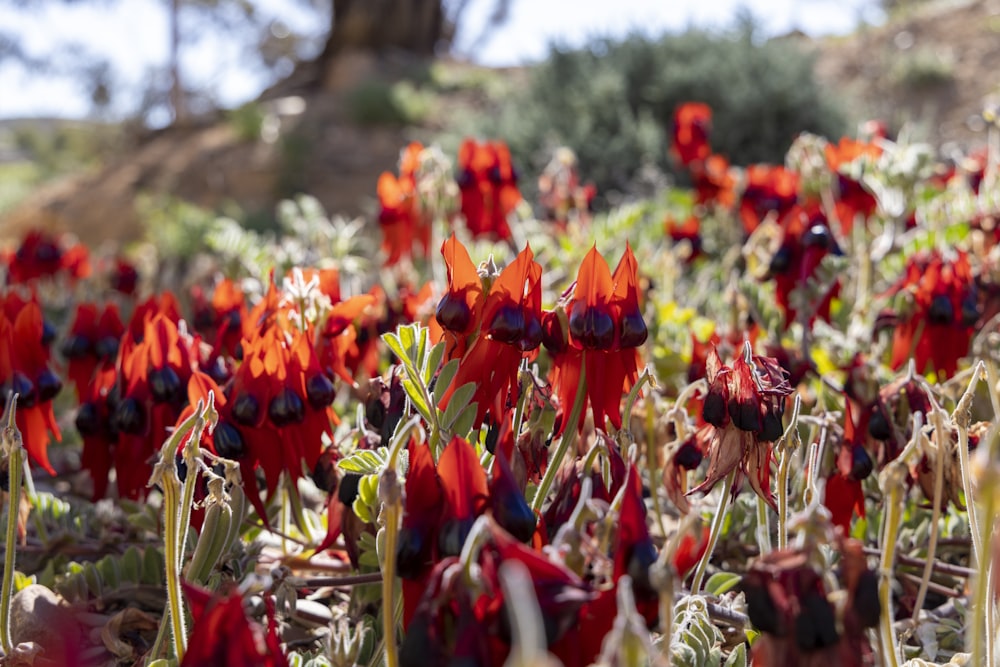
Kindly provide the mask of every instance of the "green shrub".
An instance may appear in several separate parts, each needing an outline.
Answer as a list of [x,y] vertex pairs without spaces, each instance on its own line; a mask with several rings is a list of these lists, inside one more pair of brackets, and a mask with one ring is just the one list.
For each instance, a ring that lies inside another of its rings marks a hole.
[[579,50],[553,48],[548,59],[534,69],[529,87],[505,101],[497,115],[481,117],[468,131],[507,139],[517,162],[526,173],[537,172],[549,158],[552,148],[563,143],[577,151],[584,176],[594,180],[602,193],[614,189],[628,192],[642,168],[652,164],[664,171],[671,171],[668,155],[673,111],[678,104],[691,100],[707,102],[715,112],[711,141],[715,151],[727,155],[735,165],[761,161],[780,162],[795,136],[802,130],[837,137],[846,127],[844,116],[813,77],[813,59],[787,40],[756,41],[749,21],[738,29],[723,33],[695,31],[653,39],[635,35],[623,41],[600,39]]

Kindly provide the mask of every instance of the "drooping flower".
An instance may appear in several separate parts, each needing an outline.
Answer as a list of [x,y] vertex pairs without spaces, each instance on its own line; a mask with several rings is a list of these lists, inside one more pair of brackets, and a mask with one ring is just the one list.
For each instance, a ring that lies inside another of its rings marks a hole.
[[683,260],[689,264],[702,255],[702,241],[700,233],[700,218],[692,213],[684,222],[679,222],[669,215],[665,223],[665,233],[675,246],[687,242],[689,250]]
[[673,123],[673,142],[671,148],[671,153],[675,159],[684,166],[688,166],[695,162],[705,160],[710,155],[711,151],[708,140],[711,129],[712,113],[711,108],[706,104],[698,102],[687,102],[680,105],[675,109]]
[[695,199],[696,203],[723,209],[731,209],[736,202],[736,188],[737,180],[726,158],[720,155],[712,154],[702,161],[693,162],[690,166],[690,171],[695,192]]
[[706,378],[710,386],[703,405],[703,417],[710,426],[699,431],[709,463],[706,479],[688,493],[707,492],[733,471],[737,471],[730,493],[737,494],[745,476],[756,494],[776,508],[776,502],[770,487],[770,473],[773,443],[783,434],[782,417],[785,399],[792,391],[784,371],[774,358],[753,355],[747,343],[743,355],[736,358],[731,366],[725,366],[714,349],[708,357]]
[[[161,301],[161,308],[154,313],[137,309],[122,341],[119,359],[116,395],[111,399],[114,404],[112,416],[113,428],[118,432],[118,441],[114,449],[114,460],[120,495],[129,498],[138,498],[144,495],[156,454],[187,403],[186,387],[197,362],[193,339],[181,330],[169,314],[171,299]],[[142,334],[136,337],[136,318],[142,314]]]
[[[595,425],[603,431],[608,420],[617,428],[621,428],[620,404],[623,393],[627,393],[638,377],[638,347],[644,343],[648,334],[639,304],[638,267],[629,245],[612,275],[606,262],[594,246],[585,258],[580,267],[573,293],[565,308],[568,326],[551,337],[563,351],[553,354],[552,384],[558,396],[563,421],[560,430],[565,429],[578,389],[581,372],[586,374],[586,393],[578,424],[570,426],[581,429],[588,401],[592,409]],[[553,325],[560,320],[549,320]]]
[[777,166],[762,164],[755,164],[747,167],[745,174],[746,182],[739,204],[739,214],[746,234],[751,234],[769,214],[773,214],[776,219],[780,219],[796,204],[798,196],[798,175],[782,166]]
[[752,650],[753,663],[762,667],[777,667],[783,665],[802,665],[864,667],[874,664],[874,654],[865,630],[877,625],[879,619],[878,576],[868,568],[861,544],[857,541],[840,539],[835,547],[841,552],[840,583],[846,593],[846,602],[836,607],[829,599],[823,572],[816,571],[808,547],[778,550],[767,553],[752,564],[740,585],[747,599],[748,615],[755,628],[762,633]]
[[804,298],[793,298],[798,290],[800,297],[823,260],[828,254],[841,254],[840,249],[829,227],[825,216],[818,204],[805,206],[794,205],[783,217],[781,243],[771,259],[767,274],[775,280],[777,300],[785,315],[786,328],[795,321],[801,304],[808,304],[811,308],[808,321],[809,325],[818,317],[825,320],[829,319],[832,299],[839,293],[839,280],[816,299]]
[[75,387],[81,399],[88,390],[92,378],[99,364],[107,362],[113,365],[116,359],[121,338],[126,331],[116,304],[108,302],[99,315],[97,305],[90,303],[79,304],[68,334],[61,346],[61,353],[68,361],[67,377]]
[[458,170],[457,180],[461,195],[461,210],[469,230],[474,238],[493,238],[499,240],[510,240],[511,236],[508,218],[522,198],[517,185],[517,173],[513,167],[509,150],[504,142],[496,141],[479,143],[472,139],[466,139],[460,146],[458,157]]
[[849,534],[852,517],[865,517],[865,500],[861,484],[864,479],[870,475],[873,469],[873,460],[863,444],[863,435],[867,428],[865,414],[860,425],[856,427],[853,418],[850,400],[847,400],[845,411],[844,435],[838,449],[834,467],[827,481],[824,497],[824,505],[831,511],[833,525],[841,528],[845,535]]
[[[10,392],[18,394],[16,423],[31,461],[51,474],[56,474],[49,461],[47,452],[50,436],[58,441],[62,437],[53,413],[52,400],[62,389],[62,382],[49,365],[49,350],[43,342],[44,323],[41,309],[36,299],[25,301],[12,295],[0,295],[0,338],[0,412],[5,410]],[[18,309],[8,315],[6,304],[16,300]]]
[[[503,414],[507,406],[517,402],[518,394],[518,371],[521,361],[538,348],[542,338],[541,315],[541,266],[534,260],[530,247],[526,247],[492,282],[483,302],[477,335],[461,359],[458,370],[441,401],[445,408],[456,390],[469,382],[476,382],[476,391],[471,400],[478,403],[474,426],[481,425],[487,413],[497,416]],[[470,299],[476,299],[476,290],[470,286],[464,286],[465,293],[452,296],[450,289],[439,305],[437,313],[454,326],[460,325]],[[454,248],[454,236],[443,249]],[[456,311],[454,319],[447,316],[449,309]]]
[[918,372],[924,372],[930,364],[939,376],[951,377],[956,373],[959,359],[966,355],[979,314],[973,277],[967,254],[960,250],[948,258],[939,251],[935,250],[930,252],[920,252],[909,259],[904,275],[885,295],[894,297],[902,306],[893,318],[893,343],[891,364],[894,369],[900,368],[913,356]]
[[59,238],[47,232],[39,230],[31,230],[25,236],[20,245],[10,259],[7,269],[10,282],[14,284],[25,284],[44,277],[54,277],[62,273],[74,281],[87,277],[90,273],[89,253],[86,247],[81,244],[70,241],[66,236]]
[[423,146],[417,142],[412,142],[401,152],[398,177],[389,172],[383,172],[379,178],[377,188],[380,206],[378,221],[383,234],[382,249],[386,255],[385,264],[390,267],[403,259],[415,255],[426,257],[430,254],[430,240],[433,222],[425,216],[419,205],[416,178]]
[[874,196],[864,185],[860,176],[867,164],[881,155],[882,150],[877,144],[854,140],[843,136],[838,144],[828,143],[825,148],[825,155],[828,167],[836,176],[836,190],[835,211],[841,226],[841,231],[845,236],[849,235],[856,219],[864,221],[876,211],[877,201]]
[[181,662],[181,667],[198,667],[209,665],[220,667],[287,667],[288,663],[278,636],[274,602],[271,598],[265,600],[267,615],[267,628],[247,617],[242,596],[237,590],[232,590],[228,595],[220,596],[209,591],[185,582],[184,587],[185,598],[191,605],[193,623],[187,649]]

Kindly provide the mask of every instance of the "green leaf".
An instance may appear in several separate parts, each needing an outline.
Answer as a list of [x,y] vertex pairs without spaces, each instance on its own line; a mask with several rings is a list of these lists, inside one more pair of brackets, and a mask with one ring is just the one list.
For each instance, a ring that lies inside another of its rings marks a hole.
[[452,426],[474,395],[478,385],[474,382],[469,382],[456,389],[451,396],[447,409],[444,412],[440,421],[444,429],[450,430]]
[[724,662],[725,667],[747,667],[747,658],[745,644],[740,643],[730,654],[725,663]]
[[393,333],[387,333],[382,336],[383,340],[390,349],[404,365],[408,364],[409,360],[406,350],[398,336]]
[[424,383],[429,386],[443,358],[446,346],[444,342],[441,342],[432,347],[427,357],[426,364],[424,370]]
[[427,404],[419,387],[409,376],[402,380],[402,385],[414,407],[421,416],[428,422],[432,422],[432,417],[429,406]]
[[415,357],[416,345],[416,338],[415,327],[411,325],[402,326],[397,329],[397,335],[402,346],[405,351],[404,359],[412,362]]
[[433,393],[435,404],[439,405],[448,387],[457,373],[459,366],[459,359],[454,359],[447,362],[441,369],[436,379]]
[[143,554],[142,573],[142,583],[153,585],[163,585],[164,581],[165,565],[165,561],[163,555],[159,549],[152,547],[146,547]]
[[415,335],[417,339],[417,346],[415,358],[416,366],[421,372],[421,377],[426,385],[427,365],[427,355],[428,337],[426,328],[421,327],[415,330]]
[[372,450],[357,450],[338,462],[338,466],[343,472],[356,473],[366,475],[380,473],[385,466],[389,456],[389,450],[385,447]]
[[732,589],[741,581],[741,575],[727,572],[718,572],[710,577],[705,585],[705,590],[709,595],[720,596]]
[[138,584],[141,582],[142,560],[142,555],[136,546],[132,545],[126,550],[121,559],[121,576],[123,581],[129,583]]
[[455,435],[466,438],[471,430],[477,414],[478,402],[473,402],[464,408],[461,413],[457,416],[453,425],[449,430]]

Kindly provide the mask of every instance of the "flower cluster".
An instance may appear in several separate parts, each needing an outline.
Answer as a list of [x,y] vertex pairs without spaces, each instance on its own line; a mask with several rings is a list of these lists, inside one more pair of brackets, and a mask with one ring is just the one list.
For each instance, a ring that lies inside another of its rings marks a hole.
[[754,492],[774,507],[775,502],[770,483],[773,444],[783,433],[782,419],[785,399],[793,391],[786,379],[787,374],[774,358],[753,355],[747,343],[743,355],[736,358],[730,366],[725,366],[715,349],[708,355],[706,378],[709,388],[703,404],[703,418],[708,425],[699,432],[699,439],[709,461],[709,467],[704,481],[690,493],[708,491],[731,473],[735,473],[729,492],[736,495],[745,476]]
[[52,401],[62,389],[63,382],[52,369],[50,347],[54,332],[45,323],[40,305],[36,299],[24,299],[13,292],[0,296],[0,404],[5,410],[9,395],[18,394],[16,421],[31,461],[54,474],[47,452],[50,436],[57,440],[62,437],[53,412]]

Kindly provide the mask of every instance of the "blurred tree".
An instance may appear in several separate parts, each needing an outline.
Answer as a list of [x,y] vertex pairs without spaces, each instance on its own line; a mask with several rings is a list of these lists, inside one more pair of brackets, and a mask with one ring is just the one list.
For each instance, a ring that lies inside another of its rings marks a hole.
[[[49,52],[39,53],[27,48],[25,34],[0,28],[0,63],[15,61],[35,75],[70,78],[78,81],[98,111],[118,106],[117,97],[131,97],[139,99],[138,113],[147,119],[157,114],[182,122],[188,115],[207,111],[218,105],[211,90],[196,90],[185,75],[182,55],[208,36],[237,44],[244,56],[238,65],[268,73],[273,79],[294,78],[296,87],[320,85],[334,60],[347,51],[404,52],[430,58],[449,49],[459,21],[473,0],[282,0],[159,0],[164,7],[169,50],[164,67],[149,73],[141,90],[123,90],[127,85],[116,76],[114,65],[86,44],[95,44],[95,36],[82,35],[74,44],[56,43]],[[120,0],[0,0],[0,11],[39,12],[61,5],[95,5],[113,10]],[[295,31],[282,17],[281,11],[292,8],[313,13],[316,20],[307,22],[319,29]],[[492,12],[482,35],[505,20],[512,0],[484,0],[492,3]],[[279,84],[273,92],[289,88]]]

